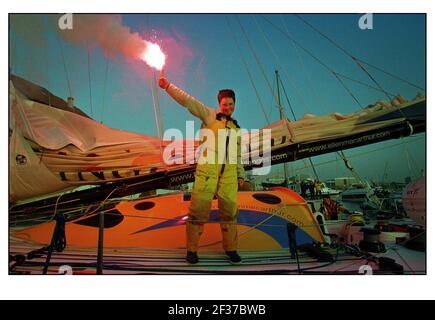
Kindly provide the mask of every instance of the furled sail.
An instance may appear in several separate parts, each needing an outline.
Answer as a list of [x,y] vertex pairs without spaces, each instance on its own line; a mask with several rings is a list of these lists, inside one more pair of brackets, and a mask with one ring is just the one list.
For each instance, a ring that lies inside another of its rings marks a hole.
[[[121,130],[110,128],[90,118],[76,107],[70,108],[65,101],[42,88],[16,76],[11,76],[9,85],[10,105],[9,157],[10,191],[10,201],[14,202],[63,190],[67,190],[83,185],[104,185],[140,179],[144,181],[159,174],[163,184],[175,185],[193,181],[194,163],[194,152],[187,147],[196,149],[198,142],[190,143],[183,141],[182,164],[168,164],[170,159],[177,155],[169,154],[164,157],[163,149],[172,141],[162,141],[158,138]],[[364,145],[425,131],[426,99],[418,96],[410,102],[399,97],[390,103],[380,101],[361,110],[345,115],[334,113],[322,116],[306,115],[297,121],[291,122],[287,119],[283,119],[263,128],[271,130],[271,164],[293,161],[307,157]],[[246,170],[256,166],[254,154],[263,155],[265,150],[261,144],[251,144],[247,141],[242,147],[242,156]],[[141,188],[155,188],[158,184],[154,183]],[[262,135],[261,129],[258,134]]]

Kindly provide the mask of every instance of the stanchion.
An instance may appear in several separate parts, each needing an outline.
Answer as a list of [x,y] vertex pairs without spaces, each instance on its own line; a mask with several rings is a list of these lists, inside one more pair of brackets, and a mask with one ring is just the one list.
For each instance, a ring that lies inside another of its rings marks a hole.
[[47,256],[43,271],[44,276],[48,273],[48,269],[50,262],[53,250],[56,250],[57,252],[61,252],[66,248],[66,243],[65,228],[66,218],[63,214],[58,212],[55,216],[56,223],[53,234],[51,242],[47,250]]
[[296,234],[297,226],[291,223],[287,223],[287,231],[289,243],[289,249],[291,254],[291,258],[294,259],[296,258],[297,262],[298,270],[299,275],[301,273],[299,259],[297,247]]
[[99,212],[99,225],[98,244],[97,265],[97,274],[102,276],[103,272],[103,266],[104,240],[104,211]]

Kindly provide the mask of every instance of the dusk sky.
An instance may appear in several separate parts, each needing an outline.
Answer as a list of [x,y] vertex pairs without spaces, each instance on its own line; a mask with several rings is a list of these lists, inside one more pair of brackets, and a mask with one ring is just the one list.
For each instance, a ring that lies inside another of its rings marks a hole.
[[[89,25],[81,26],[82,17],[74,15],[75,28],[71,31],[61,31],[56,28],[57,15],[10,15],[10,68],[11,72],[47,88],[53,93],[65,99],[70,95],[61,54],[62,49],[75,105],[98,121],[102,121],[108,126],[150,135],[157,135],[150,87],[154,72],[156,78],[160,74],[132,54],[135,49],[129,36],[137,33],[142,39],[160,44],[167,57],[165,71],[168,79],[208,105],[217,108],[216,92],[224,87],[236,90],[236,110],[234,116],[242,126],[249,129],[265,127],[267,123],[241,58],[241,54],[246,61],[268,118],[273,122],[279,119],[279,113],[268,85],[261,70],[265,71],[269,81],[276,90],[274,71],[279,71],[292,107],[297,119],[308,113],[318,115],[336,112],[344,114],[358,110],[359,106],[327,69],[288,39],[282,32],[288,31],[290,35],[331,69],[368,84],[374,85],[353,60],[292,14],[259,15],[194,14],[128,14],[130,15],[88,16],[83,20]],[[424,15],[408,14],[373,14],[373,30],[361,30],[357,24],[361,15],[309,14],[302,17],[355,56],[425,89],[426,62],[425,49],[426,29]],[[425,167],[425,133],[403,139],[390,141],[344,151],[360,176],[378,181],[387,173],[387,180],[403,181],[406,176],[417,177]],[[185,129],[185,120],[194,120],[192,116],[160,90],[159,97],[165,129],[174,128]],[[420,90],[369,67],[370,72],[386,91],[413,99]],[[333,162],[337,155],[329,154],[312,159],[322,180],[349,175],[342,162]],[[343,80],[363,106],[386,98],[383,93],[350,81]],[[289,163],[290,174],[312,172],[309,168],[301,170],[308,161]],[[293,120],[286,98],[281,91],[286,115]],[[80,37],[61,32],[81,32]],[[250,45],[261,64],[257,64]],[[278,27],[273,27],[266,19]],[[200,124],[196,119],[197,130]]]

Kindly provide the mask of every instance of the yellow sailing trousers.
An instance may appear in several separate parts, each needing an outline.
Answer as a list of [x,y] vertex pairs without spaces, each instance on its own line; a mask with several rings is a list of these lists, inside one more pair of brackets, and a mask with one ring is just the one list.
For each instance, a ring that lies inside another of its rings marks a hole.
[[237,215],[238,211],[237,202],[237,193],[238,189],[237,180],[237,166],[226,163],[222,173],[222,164],[208,164],[198,165],[195,176],[195,180],[192,192],[191,202],[187,224],[186,226],[187,250],[197,252],[199,241],[204,229],[204,225],[208,220],[209,215],[213,198],[217,195],[220,216],[223,247],[225,251],[233,251],[237,250],[238,241],[237,228]]

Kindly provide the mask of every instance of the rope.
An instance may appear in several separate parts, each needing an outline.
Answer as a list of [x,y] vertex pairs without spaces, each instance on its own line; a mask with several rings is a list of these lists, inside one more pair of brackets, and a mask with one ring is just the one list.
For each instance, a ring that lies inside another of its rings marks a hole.
[[[53,206],[53,204],[49,204],[51,205],[40,206],[33,209],[37,210],[45,208],[49,208]],[[79,201],[81,199],[72,199],[72,200],[61,202],[61,204],[65,204]],[[144,182],[136,182],[138,183],[133,183],[127,185],[130,187],[142,184]],[[147,180],[147,182],[151,182],[160,180],[162,178],[158,177],[160,178],[156,178]],[[23,212],[26,210],[22,209],[24,210],[13,211],[9,210],[10,214],[12,212]],[[115,190],[123,187],[123,185],[119,185]],[[109,193],[109,197],[114,191],[113,189],[111,193]],[[79,206],[78,206],[75,208],[83,208]],[[113,200],[111,201],[115,202],[118,200]],[[107,201],[108,197],[107,196],[105,200]],[[91,206],[93,205],[92,203]]]
[[[254,230],[261,225],[268,227],[272,225],[264,225],[264,223],[274,217],[275,216],[271,215],[255,225],[248,225],[244,224],[242,225],[249,226],[249,228],[243,232],[241,232],[238,236],[239,239],[243,237],[248,233]],[[221,221],[219,222],[207,222],[205,223],[212,224],[234,224],[238,225],[237,221],[232,223],[230,222]],[[214,245],[219,243],[222,241],[215,241],[207,243],[201,245],[201,247],[205,247]],[[198,221],[196,220],[190,220],[188,221],[194,222]],[[181,220],[175,219],[176,221],[180,221]]]
[[227,17],[225,17],[225,18],[237,47],[242,61],[244,65],[246,71],[247,71],[249,79],[254,90],[258,101],[260,105],[261,111],[262,111],[268,125],[270,124],[270,122],[267,114],[266,113],[265,109],[258,91],[256,87],[251,73],[245,60],[238,42],[233,29]]
[[[332,273],[337,272],[346,268],[348,268],[355,264],[360,263],[365,260],[368,262],[371,261],[377,261],[375,260],[381,253],[377,253],[379,254],[374,255],[367,253],[362,252],[362,254],[365,254],[362,259],[359,259],[353,262],[335,270],[330,273]],[[392,246],[387,248],[387,251],[392,250],[394,250],[399,256],[402,260],[407,266],[411,272],[415,273],[414,271],[407,262],[396,250],[397,250],[398,244],[396,244]],[[258,224],[256,225],[260,225],[270,218],[264,220]],[[419,234],[409,240],[411,240],[421,235]],[[105,212],[105,214],[113,214],[115,213]],[[56,242],[61,246],[62,242]],[[179,219],[171,219],[174,220],[179,221]],[[274,226],[272,225],[266,225],[269,226]],[[284,226],[278,226],[281,227],[286,227]],[[157,217],[153,217],[151,218],[155,218]],[[128,216],[130,215],[125,215]]]
[[51,222],[54,219],[57,213],[57,209],[58,203],[60,199],[64,194],[63,192],[62,194],[60,194],[55,203],[54,213],[53,214],[50,220]]
[[[168,222],[172,221],[177,222],[184,221],[188,222],[183,218],[188,217],[186,212],[186,216],[181,218],[166,218],[151,216],[142,216],[127,214],[122,214],[123,217],[142,219],[156,220],[161,221]],[[255,224],[243,223],[244,226],[255,228],[259,226],[271,227],[276,228],[286,228],[286,225],[270,224],[264,224],[271,218],[275,217],[275,215],[270,215],[272,216],[266,218],[260,222]],[[221,224],[223,223],[231,225],[237,225],[240,224],[236,221],[234,222],[220,221],[208,221],[204,222],[204,220],[198,219],[193,219],[188,221],[196,223],[195,222],[211,224]],[[299,228],[318,228],[319,226],[317,223],[310,224],[298,225]],[[119,214],[108,211],[104,211],[104,215],[110,215],[119,216]],[[95,211],[87,215],[85,216],[89,216],[95,213]],[[287,219],[286,222],[290,222]]]
[[[51,215],[45,215],[47,216],[36,217],[38,218],[27,219],[10,221],[10,223],[13,223],[14,225],[15,226],[20,223],[37,221],[42,220],[49,220],[45,222],[49,222],[53,219],[48,219],[53,216]],[[80,208],[78,209],[72,210],[64,212],[63,213],[64,215],[68,215],[73,213],[82,211],[82,209]],[[15,219],[15,216],[14,217]]]
[[[99,205],[92,211],[86,214],[86,215],[90,215],[94,213],[100,209],[102,207],[112,194],[120,188],[120,186],[119,186],[115,188],[106,196],[106,198],[102,201],[101,201]],[[88,208],[89,210],[92,205],[91,205]]]
[[[339,151],[338,154],[342,159],[344,162],[347,169],[351,172],[354,177],[364,185],[365,185],[368,190],[370,190],[372,189],[369,183],[362,178],[360,176],[354,169],[347,158],[346,157],[343,151]],[[370,199],[378,204],[380,204],[378,199],[376,197],[372,197],[374,198]]]

